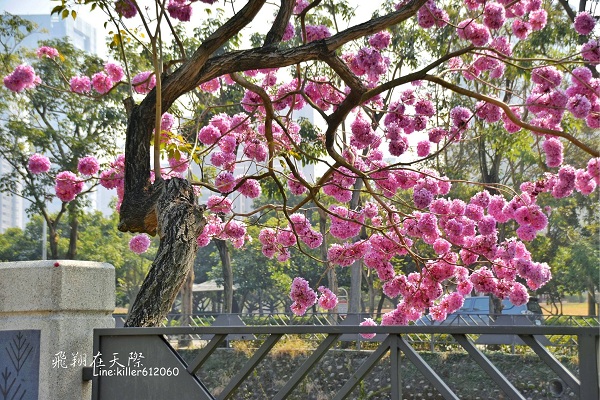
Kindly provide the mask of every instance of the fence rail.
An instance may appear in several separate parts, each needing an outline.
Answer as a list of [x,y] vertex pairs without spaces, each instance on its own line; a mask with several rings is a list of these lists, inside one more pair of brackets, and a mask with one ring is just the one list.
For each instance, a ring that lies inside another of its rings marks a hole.
[[[332,399],[354,398],[352,393],[373,368],[387,355],[389,360],[390,385],[388,398],[400,400],[402,391],[402,373],[401,358],[409,359],[444,399],[459,399],[454,390],[423,358],[407,338],[413,335],[449,335],[509,399],[525,399],[524,395],[500,371],[470,338],[491,335],[515,335],[581,400],[599,399],[598,356],[600,331],[595,327],[549,326],[406,326],[382,327],[289,325],[285,326],[227,326],[148,328],[96,329],[94,335],[94,353],[98,355],[106,354],[115,358],[120,354],[145,354],[144,367],[156,372],[153,376],[119,379],[108,373],[115,368],[105,361],[103,367],[93,366],[84,371],[85,379],[93,379],[93,400],[126,399],[130,400],[141,399],[234,399],[238,390],[255,372],[258,366],[281,339],[287,335],[321,335],[325,338],[285,382],[266,398],[279,399],[288,398],[326,354],[346,335],[358,337],[360,333],[375,333],[381,340],[365,360],[350,373],[345,383],[337,389]],[[198,377],[198,373],[209,364],[211,356],[227,340],[233,336],[250,338],[261,343],[244,364],[237,367],[235,376],[230,377],[214,394]],[[544,344],[544,338],[561,335],[574,337],[578,351],[577,374],[564,367]],[[165,336],[196,335],[205,339],[203,346],[194,359],[186,364]],[[159,371],[172,371],[171,376],[162,376]]]

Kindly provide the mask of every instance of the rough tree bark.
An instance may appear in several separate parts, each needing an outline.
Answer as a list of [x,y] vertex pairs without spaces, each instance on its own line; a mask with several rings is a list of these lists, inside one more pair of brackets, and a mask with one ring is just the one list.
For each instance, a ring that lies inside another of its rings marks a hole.
[[196,197],[190,183],[184,179],[174,178],[163,182],[161,194],[156,206],[158,233],[160,237],[160,244],[156,257],[135,301],[131,309],[125,326],[157,326],[169,311],[173,302],[193,264],[197,248],[196,240],[203,226],[202,210],[196,204]]

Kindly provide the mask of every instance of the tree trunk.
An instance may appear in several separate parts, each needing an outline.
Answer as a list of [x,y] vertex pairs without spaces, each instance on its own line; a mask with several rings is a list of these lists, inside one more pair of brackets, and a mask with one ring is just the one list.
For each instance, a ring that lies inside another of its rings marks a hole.
[[65,259],[75,259],[77,254],[78,227],[79,223],[78,216],[78,207],[76,202],[70,202],[68,208],[68,213],[70,229],[69,238],[69,245],[67,253]]
[[[180,326],[190,326],[192,321],[193,307],[193,293],[194,271],[193,266],[189,271],[189,272],[181,289],[181,309],[182,317],[180,321]],[[189,347],[192,343],[190,335],[183,335],[178,343],[180,347]]]
[[161,194],[156,204],[157,230],[160,237],[160,243],[156,257],[133,305],[125,325],[129,327],[134,326],[143,327],[158,326],[168,313],[177,294],[193,265],[197,249],[197,237],[203,227],[204,223],[201,209],[196,204],[196,197],[190,183],[183,179],[173,178],[164,182]]
[[224,291],[223,292],[223,313],[232,313],[233,307],[233,274],[229,250],[226,241],[218,239],[214,239],[216,245],[219,252],[220,257],[222,266],[223,278]]
[[58,255],[58,235],[56,230],[56,226],[52,223],[47,223],[48,229],[49,227],[48,234],[48,243],[50,248],[51,258],[55,260],[59,258]]
[[[328,244],[327,239],[327,216],[326,212],[319,208],[319,230],[323,237],[323,241],[320,247],[320,255],[322,260],[327,260],[327,248]],[[338,291],[338,282],[335,267],[326,262],[327,274],[328,287],[337,297]],[[337,305],[332,309],[328,311],[331,325],[338,325],[338,308]]]
[[597,304],[595,298],[595,290],[593,286],[589,286],[587,293],[588,316],[596,316],[598,315],[597,308]]

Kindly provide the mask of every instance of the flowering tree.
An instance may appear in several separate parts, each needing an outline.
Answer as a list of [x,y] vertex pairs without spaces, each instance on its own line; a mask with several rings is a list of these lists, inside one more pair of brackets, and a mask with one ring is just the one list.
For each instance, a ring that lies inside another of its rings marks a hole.
[[[383,324],[406,324],[427,312],[439,321],[462,306],[463,298],[474,290],[524,304],[530,291],[545,285],[551,277],[549,265],[533,260],[525,245],[546,228],[548,221],[543,198],[593,194],[600,180],[599,151],[566,121],[572,118],[581,120],[580,129],[597,130],[600,126],[599,82],[591,68],[600,63],[600,42],[593,37],[595,19],[583,11],[574,18],[574,30],[590,39],[559,62],[547,56],[522,57],[527,41],[541,34],[549,20],[541,0],[487,1],[468,0],[460,4],[415,0],[394,4],[390,12],[364,22],[341,27],[349,8],[349,2],[280,1],[264,36],[254,36],[250,48],[230,51],[226,47],[267,6],[265,1],[227,2],[235,10],[229,19],[201,37],[201,44],[190,50],[178,35],[175,20],[190,22],[195,1],[171,0],[167,6],[144,8],[133,0],[87,1],[107,13],[120,32],[126,32],[131,23],[140,23],[148,41],[138,43],[153,60],[153,70],[136,74],[126,68],[124,77],[116,64],[90,77],[70,78],[72,92],[109,92],[115,81],[128,80],[133,95],[125,100],[128,122],[125,156],[99,175],[102,185],[118,188],[121,230],[160,235],[160,245],[152,267],[131,310],[128,326],[155,326],[168,311],[192,263],[197,248],[215,239],[231,241],[235,247],[243,247],[247,234],[245,223],[261,224],[260,215],[274,209],[280,219],[276,226],[264,226],[258,237],[265,257],[288,260],[291,246],[303,250],[322,248],[328,267],[364,265],[377,273],[387,296],[401,298],[397,308],[383,317]],[[540,157],[547,171],[534,180],[523,182],[517,191],[496,182],[472,182],[478,189],[468,202],[452,197],[453,181],[431,166],[443,170],[448,150],[478,137],[475,121],[481,121],[495,135],[510,135],[523,130],[540,140]],[[185,96],[200,91],[212,93],[226,85],[244,88],[244,96],[238,107],[224,107],[204,124],[203,116],[178,114],[180,133],[170,112],[183,107]],[[300,315],[317,302],[323,308],[335,307],[335,295],[325,287],[311,288],[307,281],[297,276],[291,286],[292,311]],[[238,214],[231,204],[234,196],[259,197],[262,184],[279,190],[282,202],[262,206],[249,215]],[[294,115],[305,106],[314,109],[324,120],[323,133],[313,142],[303,136]],[[32,89],[39,83],[32,69],[22,65],[4,79],[5,86],[16,91]],[[298,160],[309,154],[326,167],[316,183],[302,175]],[[400,62],[421,30],[434,39],[418,43],[424,49],[408,68]],[[310,223],[308,204],[322,212],[328,222],[330,242]],[[405,275],[389,261],[398,256],[411,257],[417,271]],[[588,158],[579,166],[564,165],[564,149],[582,151]],[[172,33],[178,57],[164,59],[163,40]],[[498,234],[501,225],[515,223],[517,237],[507,239]],[[394,56],[387,50],[399,31],[406,37]],[[502,83],[514,79],[532,83],[512,89]],[[195,198],[198,190],[209,194],[205,205],[199,206]],[[285,190],[303,198],[299,203],[290,206]],[[199,177],[187,170],[189,163],[200,163]],[[324,146],[325,156],[304,151],[315,146]],[[323,9],[334,16],[331,30],[325,23]],[[69,4],[65,1],[54,12],[69,14]],[[139,238],[133,249],[143,251],[148,241]],[[63,180],[76,193],[77,178]],[[169,160],[170,168],[161,168],[161,153]],[[244,172],[235,176],[236,166]]]
[[[64,40],[54,40],[39,48],[37,52],[17,46],[35,29],[29,22],[16,16],[2,15],[0,19],[0,30],[4,33],[0,42],[4,71],[14,67],[14,58],[28,59],[32,65],[20,65],[10,76],[22,75],[26,80],[7,81],[7,87],[21,92],[31,74],[37,73],[44,82],[33,91],[16,94],[4,89],[0,93],[0,107],[3,123],[0,129],[3,139],[0,143],[0,156],[12,167],[11,171],[5,171],[0,180],[0,191],[23,197],[29,202],[29,215],[41,214],[49,229],[49,245],[51,258],[76,258],[79,214],[86,200],[83,194],[90,192],[97,186],[97,180],[89,178],[98,172],[100,165],[90,154],[115,156],[116,138],[115,131],[123,130],[125,119],[116,100],[120,97],[115,92],[103,97],[102,108],[95,99],[67,92],[57,97],[56,86],[60,84],[65,75],[88,74],[102,66],[102,60],[76,49]],[[59,225],[64,218],[68,219],[68,249],[59,255]],[[55,214],[50,211],[50,203],[55,195],[60,201]],[[68,184],[78,171],[78,164],[81,176],[75,185]],[[56,182],[46,173],[52,168],[59,178]]]

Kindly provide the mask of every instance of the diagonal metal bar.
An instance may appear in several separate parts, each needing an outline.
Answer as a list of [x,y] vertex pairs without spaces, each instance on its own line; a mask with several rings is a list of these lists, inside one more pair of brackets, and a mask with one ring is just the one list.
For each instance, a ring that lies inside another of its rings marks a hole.
[[532,335],[518,335],[538,356],[546,365],[550,368],[573,390],[577,397],[580,397],[580,381],[574,374],[558,361],[550,351],[545,347]]
[[348,380],[332,400],[342,400],[347,398],[347,397],[352,391],[372,369],[387,352],[389,350],[393,335],[389,335],[369,357],[365,360],[354,374],[352,374]]
[[401,364],[401,351],[399,346],[400,336],[398,335],[389,335],[390,339],[390,358],[391,390],[391,399],[402,399],[402,387]]
[[281,338],[284,334],[275,334],[269,336],[261,346],[247,362],[241,370],[233,377],[225,388],[217,397],[218,400],[222,400],[230,398],[234,394],[236,390],[251,373],[256,367],[265,357],[273,347]]
[[206,346],[200,351],[198,355],[188,366],[187,371],[191,374],[195,374],[208,359],[210,356],[226,338],[227,334],[216,334]]
[[341,333],[333,333],[328,335],[325,339],[296,371],[291,378],[280,390],[273,398],[273,400],[281,400],[286,398],[304,378],[316,364],[335,343],[341,335]]
[[471,341],[467,338],[465,334],[452,334],[455,340],[468,352],[472,359],[478,363],[479,365],[492,379],[509,398],[515,400],[525,400],[525,398],[490,361],[484,354],[475,347]]
[[598,336],[582,334],[578,336],[579,354],[579,371],[581,382],[581,386],[580,399],[600,399],[600,394],[599,381],[600,359],[599,350],[600,352],[599,340]]
[[402,351],[406,356],[422,374],[438,391],[446,400],[461,400],[446,383],[442,379],[406,340],[403,336],[398,339],[398,345]]

